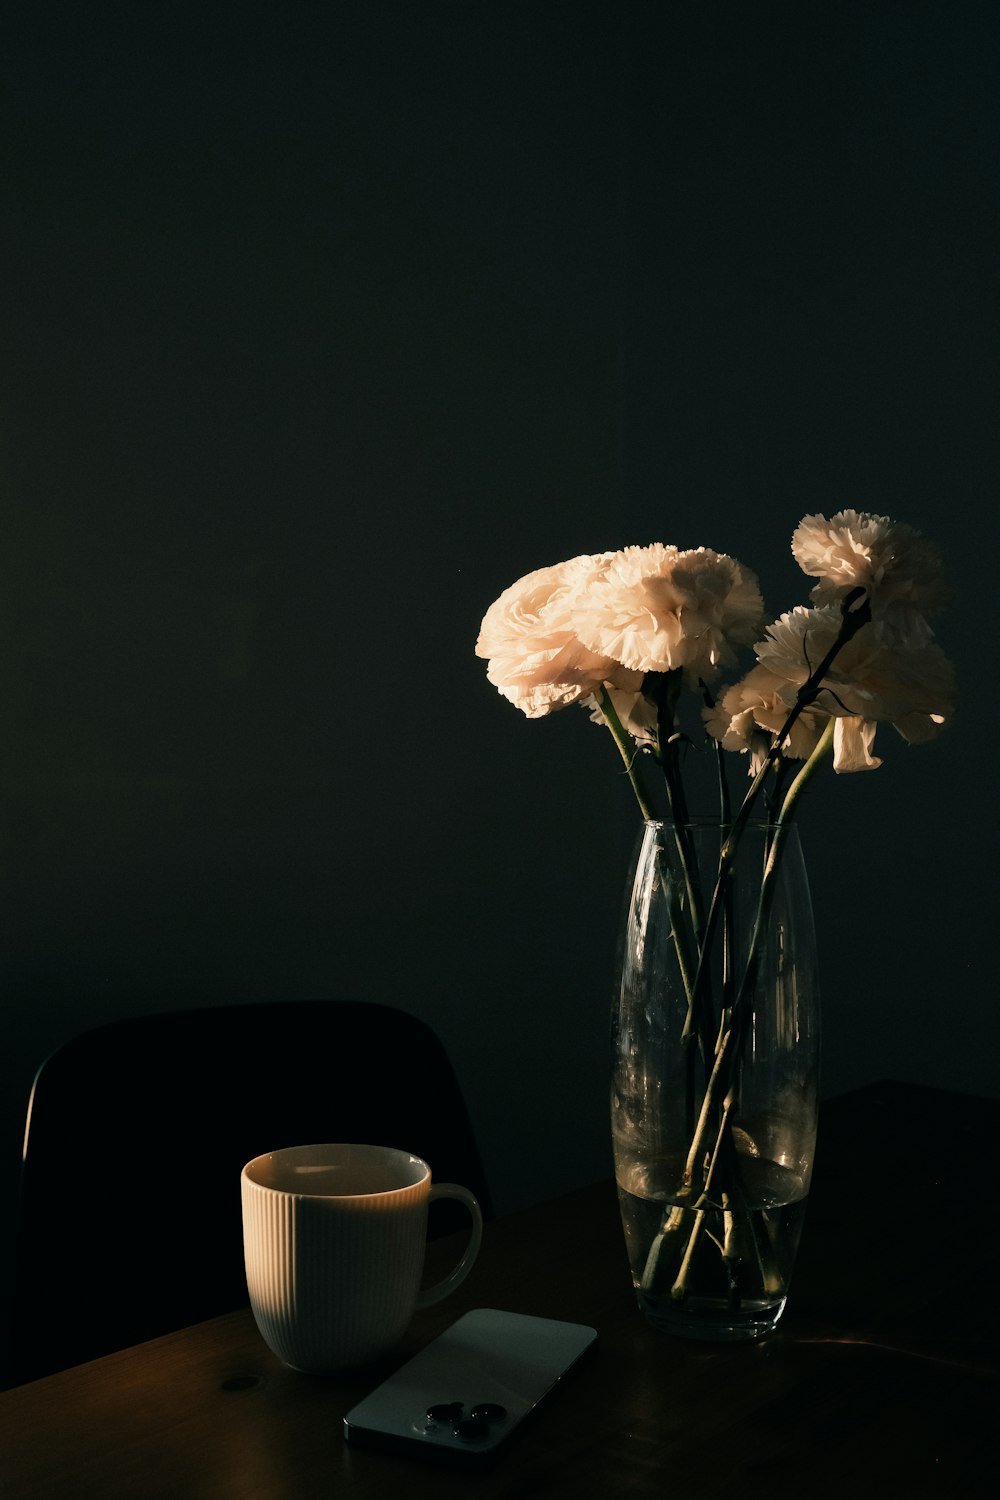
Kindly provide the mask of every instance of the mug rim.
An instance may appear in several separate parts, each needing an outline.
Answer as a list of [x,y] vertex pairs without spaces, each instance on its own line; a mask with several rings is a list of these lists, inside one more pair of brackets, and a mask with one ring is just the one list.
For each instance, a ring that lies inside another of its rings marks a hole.
[[[257,1190],[287,1197],[299,1197],[334,1202],[355,1202],[367,1198],[379,1198],[414,1190],[426,1185],[432,1177],[430,1165],[422,1157],[406,1149],[360,1142],[317,1142],[309,1144],[280,1147],[257,1155],[243,1166],[240,1179]],[[411,1181],[402,1181],[386,1187],[377,1187],[356,1192],[311,1191],[304,1183],[300,1186],[280,1186],[261,1180],[253,1169],[281,1158],[281,1167],[293,1165],[296,1157],[308,1157],[309,1153],[334,1152],[345,1154],[336,1161],[316,1161],[318,1171],[340,1166],[374,1164],[392,1165],[402,1163],[421,1169]],[[349,1158],[346,1153],[358,1153]]]

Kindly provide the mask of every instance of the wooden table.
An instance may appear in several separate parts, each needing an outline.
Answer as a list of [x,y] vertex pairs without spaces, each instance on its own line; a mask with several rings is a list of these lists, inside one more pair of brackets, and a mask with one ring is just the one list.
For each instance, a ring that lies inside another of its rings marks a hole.
[[[570,1497],[845,1497],[967,1497],[1000,1494],[1000,1391],[996,1149],[1000,1103],[886,1083],[825,1104],[812,1201],[788,1308],[777,1332],[758,1344],[723,1346],[669,1339],[647,1327],[633,1303],[613,1184],[605,1182],[491,1224],[477,1268],[451,1300],[418,1316],[389,1371],[469,1307],[490,1306],[590,1324],[599,1331],[596,1345],[487,1472],[467,1474],[350,1447],[342,1436],[342,1415],[380,1379],[342,1380],[301,1376],[285,1368],[264,1346],[247,1309],[0,1394],[0,1497],[58,1500],[308,1500],[333,1497]],[[432,1259],[447,1260],[454,1247],[445,1240],[431,1247]]]

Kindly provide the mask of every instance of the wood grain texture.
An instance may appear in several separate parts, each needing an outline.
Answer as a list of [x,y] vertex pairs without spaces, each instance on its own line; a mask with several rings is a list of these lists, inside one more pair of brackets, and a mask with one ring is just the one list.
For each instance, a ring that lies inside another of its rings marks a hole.
[[[757,1344],[729,1347],[667,1339],[646,1326],[634,1305],[612,1183],[604,1183],[491,1224],[475,1271],[452,1299],[418,1316],[393,1361],[345,1381],[303,1376],[286,1369],[262,1344],[249,1311],[231,1314],[0,1395],[0,1496],[14,1500],[119,1500],[303,1500],[340,1494],[357,1497],[469,1495],[480,1497],[696,1496],[991,1496],[997,1491],[1000,1327],[995,1298],[995,1240],[985,1216],[997,1189],[993,1146],[1000,1121],[1000,1103],[893,1085],[878,1085],[825,1106],[815,1186],[788,1310],[776,1334]],[[522,1430],[494,1469],[472,1476],[346,1446],[341,1416],[387,1373],[468,1307],[491,1306],[592,1324],[599,1332],[596,1347]],[[454,1241],[432,1244],[428,1275],[454,1257]]]

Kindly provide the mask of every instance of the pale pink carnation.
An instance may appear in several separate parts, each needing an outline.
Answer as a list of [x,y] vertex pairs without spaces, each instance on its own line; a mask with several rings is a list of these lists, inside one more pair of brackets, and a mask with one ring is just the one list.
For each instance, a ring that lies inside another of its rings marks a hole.
[[[954,713],[955,691],[953,668],[941,649],[931,640],[907,641],[875,622],[865,626],[841,648],[824,679],[814,707],[836,717],[834,763],[837,770],[869,769],[881,764],[871,753],[877,722],[890,722],[910,744],[929,740],[941,731]],[[830,605],[813,610],[799,606],[768,627],[765,640],[755,648],[761,665],[796,691],[808,678],[838,637],[842,616],[839,606]],[[789,698],[789,709],[794,701],[794,690]]]
[[914,642],[931,637],[923,617],[941,608],[948,598],[938,550],[912,527],[882,516],[846,508],[829,519],[819,514],[805,516],[792,535],[792,552],[803,571],[819,580],[810,593],[817,605],[835,602],[857,586],[865,589],[875,618],[880,618]]
[[591,650],[581,643],[574,629],[574,607],[581,590],[603,572],[614,553],[584,555],[530,573],[505,590],[484,615],[475,649],[478,656],[488,659],[487,678],[529,718],[540,717],[588,697],[605,681],[626,689],[638,689],[642,674],[629,671],[611,657]]
[[[826,675],[818,697],[799,714],[781,750],[787,757],[803,759],[815,748],[830,717],[834,718],[833,764],[841,772],[878,768],[882,761],[872,753],[878,722],[890,722],[910,744],[927,740],[941,731],[954,711],[955,688],[951,664],[933,641],[904,642],[891,630],[875,622],[865,626],[841,648]],[[842,620],[841,609],[831,604],[818,609],[796,608],[768,627],[765,640],[757,645],[758,666],[722,694],[718,703],[704,714],[708,732],[726,748],[751,752],[751,773],[760,765],[773,736],[781,733],[801,688],[836,640]]]
[[630,547],[615,555],[576,600],[574,623],[580,641],[591,650],[611,658],[637,672],[684,670],[689,683],[712,680],[721,666],[735,664],[735,647],[751,645],[759,633],[763,618],[763,605],[756,577],[732,558],[705,548],[684,551],[658,543],[645,547]]
[[[743,679],[727,688],[713,707],[702,710],[707,732],[728,750],[750,753],[750,773],[755,774],[771,745],[774,736],[781,731],[794,704],[797,691],[796,685],[759,664],[747,673]],[[830,715],[812,704],[799,715],[783,748],[783,753],[791,758],[805,759],[814,751]]]

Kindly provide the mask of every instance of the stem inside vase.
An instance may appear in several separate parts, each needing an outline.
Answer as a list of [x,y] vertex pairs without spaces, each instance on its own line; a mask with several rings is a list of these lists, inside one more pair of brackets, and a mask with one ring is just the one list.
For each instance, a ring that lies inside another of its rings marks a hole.
[[623,1222],[639,1304],[652,1323],[672,1331],[705,1338],[754,1338],[774,1326],[784,1307],[805,1211],[815,1141],[818,1085],[818,989],[808,884],[795,829],[748,823],[743,833],[740,860],[732,865],[714,946],[700,954],[700,989],[693,1007],[689,952],[697,940],[687,924],[692,890],[713,889],[727,833],[717,825],[689,825],[682,831],[663,823],[647,823],[640,844],[625,930],[614,1028],[612,1107],[615,1159]]

